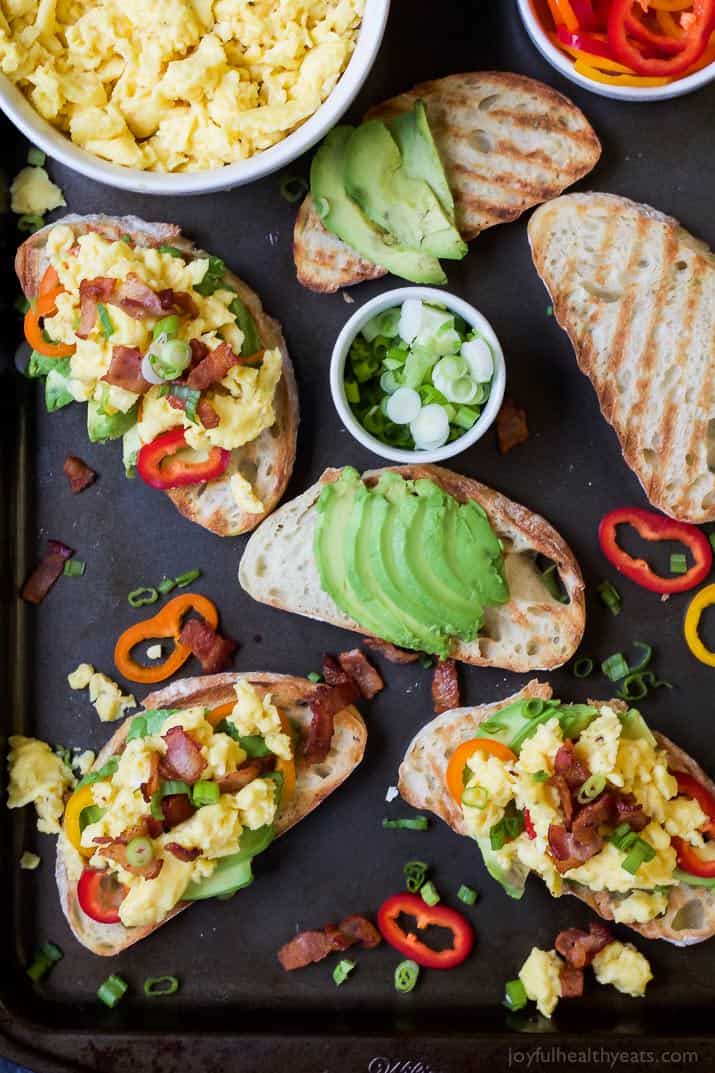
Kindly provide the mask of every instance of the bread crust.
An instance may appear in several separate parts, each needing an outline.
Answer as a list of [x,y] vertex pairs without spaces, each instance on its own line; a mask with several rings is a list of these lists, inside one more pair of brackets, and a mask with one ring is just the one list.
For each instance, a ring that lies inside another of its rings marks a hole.
[[[254,318],[261,338],[267,349],[279,348],[282,359],[282,374],[274,397],[275,424],[263,431],[254,441],[232,451],[229,466],[222,476],[207,483],[166,490],[166,494],[184,517],[220,536],[235,536],[252,530],[273,510],[282,497],[291,475],[295,459],[299,413],[298,395],[293,367],[279,323],[266,313],[257,294],[232,272],[226,271],[227,278]],[[30,236],[18,249],[15,260],[15,269],[24,294],[29,300],[35,297],[47,263],[45,254],[47,235],[58,224],[70,226],[77,235],[95,231],[116,242],[126,233],[141,246],[155,247],[170,243],[191,258],[208,257],[207,253],[183,236],[175,224],[149,223],[133,216],[113,217],[98,214],[83,216],[73,214],[56,221]],[[250,514],[239,508],[231,492],[230,477],[239,472],[249,479],[265,508],[262,514]]]
[[[261,692],[270,692],[275,704],[303,726],[307,726],[310,720],[309,704],[317,687],[307,679],[264,672],[241,672],[182,679],[148,695],[143,702],[144,710],[164,708],[186,708],[198,705],[217,707],[235,698],[234,685],[240,679],[246,679]],[[276,816],[276,837],[281,836],[321,804],[352,772],[363,758],[367,737],[367,729],[360,713],[352,705],[337,714],[330,752],[320,767],[320,774],[300,757],[296,758],[296,792],[292,800],[280,808]],[[98,925],[82,912],[77,897],[77,884],[69,878],[63,848],[63,834],[58,840],[55,873],[61,906],[75,937],[92,952],[101,956],[113,956],[151,934],[189,906],[189,902],[179,903],[160,923],[129,929],[120,924]],[[118,728],[96,757],[92,770],[99,770],[110,758],[123,750],[133,716],[129,716]]]

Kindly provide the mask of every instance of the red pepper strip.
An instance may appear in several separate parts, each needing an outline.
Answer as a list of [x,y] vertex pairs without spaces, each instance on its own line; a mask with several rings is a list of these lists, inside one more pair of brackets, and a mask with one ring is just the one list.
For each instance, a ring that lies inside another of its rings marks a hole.
[[580,26],[584,30],[597,30],[600,24],[599,19],[593,4],[592,0],[571,0],[571,6]]
[[672,837],[671,841],[674,849],[676,850],[678,867],[683,870],[693,875],[705,878],[715,878],[715,858],[704,858],[699,855],[697,849],[679,837]]
[[527,835],[530,840],[536,839],[537,835],[529,810],[526,807],[523,812],[524,824],[524,828]]
[[700,828],[701,832],[715,835],[715,799],[705,786],[688,773],[677,771],[673,773],[677,781],[679,793],[686,795],[696,800],[708,818],[707,823]]
[[183,457],[175,457],[179,451],[189,449],[183,428],[177,428],[164,433],[140,449],[137,459],[137,470],[141,478],[152,487],[163,490],[205,482],[218,477],[223,474],[229,464],[230,452],[219,447],[213,447],[206,459],[196,461]]
[[592,35],[578,31],[574,32],[567,30],[564,26],[560,26],[557,31],[557,36],[560,42],[569,47],[588,54],[614,60],[613,52],[608,43]]
[[636,40],[651,50],[669,55],[676,55],[686,46],[687,38],[685,34],[677,37],[659,32],[652,29],[631,11],[626,17],[626,27],[629,34]]
[[630,67],[638,74],[646,76],[673,78],[682,74],[697,61],[706,49],[715,17],[715,0],[693,0],[692,20],[683,36],[683,46],[676,55],[665,58],[645,57],[629,35],[628,21],[638,0],[612,0],[608,21],[608,36],[615,58],[620,62]]
[[[474,939],[473,929],[467,920],[456,911],[444,905],[428,906],[420,896],[405,892],[389,897],[378,910],[377,919],[380,931],[386,941],[397,950],[423,967],[439,969],[451,969],[462,963],[472,950]],[[420,939],[418,934],[403,931],[397,922],[402,913],[415,919],[418,932],[430,926],[445,928],[452,932],[453,946],[441,950],[434,950]]]
[[[713,553],[709,540],[701,530],[691,524],[680,522],[652,511],[639,508],[621,508],[608,513],[599,524],[599,540],[604,555],[621,574],[650,591],[669,594],[688,591],[705,579],[711,570]],[[645,560],[633,558],[622,549],[617,540],[617,528],[618,524],[629,524],[644,539],[655,542],[673,540],[681,542],[690,550],[695,564],[684,574],[669,578],[665,578],[654,572]]]

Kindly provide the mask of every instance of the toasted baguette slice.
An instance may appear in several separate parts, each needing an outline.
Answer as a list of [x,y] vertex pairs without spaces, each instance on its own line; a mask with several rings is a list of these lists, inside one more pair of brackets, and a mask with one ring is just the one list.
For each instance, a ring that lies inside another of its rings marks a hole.
[[[457,834],[467,835],[461,810],[446,789],[445,778],[449,758],[459,745],[477,736],[479,725],[502,708],[518,700],[534,697],[549,699],[552,695],[550,685],[533,680],[523,689],[509,698],[491,704],[453,709],[437,717],[419,731],[410,744],[400,767],[398,786],[401,796],[416,809],[429,809],[450,825]],[[667,911],[664,915],[646,924],[632,924],[626,925],[647,938],[666,940],[678,946],[688,946],[715,936],[715,892],[705,888],[679,884],[671,889]],[[688,772],[715,795],[715,786],[696,762],[665,736],[655,733],[658,745],[668,753],[671,770]],[[607,892],[591,893],[579,884],[564,882],[564,890],[588,904],[603,919],[613,920],[614,898]],[[623,705],[620,701],[608,702],[613,706]]]
[[[275,394],[275,424],[261,433],[257,439],[233,451],[229,466],[222,476],[207,483],[167,490],[167,494],[182,515],[220,536],[235,536],[255,528],[280,500],[291,475],[295,457],[299,411],[294,372],[279,323],[265,313],[259,297],[241,280],[228,271],[227,278],[253,316],[262,342],[267,349],[279,348],[282,355],[282,375]],[[19,247],[15,261],[15,269],[24,294],[29,300],[34,298],[47,265],[45,251],[47,234],[58,224],[69,225],[78,236],[89,231],[95,231],[115,241],[127,233],[140,246],[156,247],[166,243],[175,246],[191,258],[204,258],[208,255],[183,236],[176,225],[145,222],[135,217],[81,216],[72,214],[56,221],[35,233]],[[239,472],[249,480],[265,509],[263,514],[247,514],[236,502],[230,490],[230,477]]]
[[[530,207],[554,197],[591,171],[602,153],[599,140],[582,112],[572,102],[548,86],[523,76],[504,72],[479,72],[453,75],[421,85],[372,109],[368,117],[386,119],[412,109],[418,98],[423,100],[455,201],[457,227],[467,242],[489,227],[514,220]],[[386,270],[370,263],[325,229],[307,197],[300,208],[294,231],[294,256],[299,282],[314,291],[330,292],[387,274]]]
[[[462,502],[473,499],[482,506],[505,549],[505,568],[512,599],[505,605],[486,608],[484,628],[477,640],[469,644],[455,641],[451,654],[457,659],[479,666],[496,666],[519,672],[560,666],[572,656],[581,640],[585,624],[584,582],[571,548],[544,519],[476,481],[431,464],[390,467],[407,479],[428,478]],[[338,478],[342,470],[330,469],[301,496],[279,509],[248,541],[239,569],[239,580],[243,588],[258,601],[370,636],[369,632],[345,615],[322,589],[313,550],[317,500],[324,485]],[[569,598],[567,605],[556,600],[545,587],[534,562],[537,553],[555,562]],[[368,485],[376,484],[382,469],[363,474]]]
[[[274,703],[301,727],[307,727],[311,719],[309,702],[317,686],[305,679],[278,674],[245,672],[221,674],[180,680],[145,697],[144,709],[186,708],[201,704],[211,709],[228,702],[235,696],[233,687],[238,678],[244,678],[261,691],[271,693]],[[362,760],[367,738],[365,723],[356,708],[351,706],[336,714],[330,751],[325,761],[318,765],[311,765],[297,757],[296,792],[292,800],[278,810],[275,823],[277,836],[284,834],[317,807],[349,776]],[[56,863],[56,878],[62,909],[75,937],[94,954],[111,957],[146,937],[192,903],[179,903],[159,924],[129,929],[120,924],[104,925],[96,923],[82,912],[77,899],[76,884],[68,877],[61,834],[58,844]],[[98,770],[114,755],[122,751],[133,717],[128,717],[96,757],[93,769]]]
[[674,220],[649,207],[607,193],[571,194],[542,207],[533,215],[528,228],[534,263],[551,296],[555,317],[571,338],[581,370],[591,378],[603,414],[616,431],[625,460],[635,472],[653,506],[676,518],[698,524],[715,520],[715,255]]

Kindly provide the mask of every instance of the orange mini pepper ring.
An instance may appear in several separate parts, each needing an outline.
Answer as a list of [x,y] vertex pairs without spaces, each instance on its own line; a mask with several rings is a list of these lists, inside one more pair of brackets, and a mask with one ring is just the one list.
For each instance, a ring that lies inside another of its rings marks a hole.
[[56,311],[56,299],[64,290],[60,283],[56,270],[50,266],[45,272],[39,285],[37,298],[34,304],[27,312],[24,319],[24,332],[26,340],[34,350],[46,357],[59,358],[72,356],[76,349],[73,344],[59,343],[48,343],[42,336],[41,318],[54,315]]
[[516,760],[516,754],[505,745],[495,740],[476,738],[461,744],[454,752],[449,761],[446,774],[446,780],[447,786],[453,798],[457,803],[461,805],[464,786],[463,781],[463,773],[465,765],[474,752],[479,751],[492,755],[505,762],[512,762]]
[[[199,594],[187,593],[176,597],[167,603],[161,611],[151,618],[140,621],[127,629],[119,638],[115,646],[114,659],[118,670],[129,681],[145,684],[154,684],[165,680],[181,668],[191,655],[191,649],[180,644],[178,639],[181,632],[183,618],[191,610],[201,615],[214,631],[218,625],[218,612],[211,600]],[[133,648],[142,641],[172,637],[176,647],[163,663],[148,667],[138,664],[131,656]]]

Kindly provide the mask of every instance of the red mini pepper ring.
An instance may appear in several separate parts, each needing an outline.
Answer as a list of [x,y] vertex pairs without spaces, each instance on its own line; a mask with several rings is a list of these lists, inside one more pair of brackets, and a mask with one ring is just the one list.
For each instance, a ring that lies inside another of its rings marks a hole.
[[673,774],[677,781],[679,793],[695,799],[709,820],[700,828],[701,832],[715,835],[715,799],[705,786],[690,774],[676,770]]
[[680,869],[693,875],[705,878],[715,878],[715,857],[711,858],[701,857],[697,849],[680,837],[672,837],[671,841],[677,855],[677,864]]
[[[680,50],[673,56],[650,57],[645,56],[634,39],[631,29],[631,20],[638,21],[632,11],[637,3],[640,7],[639,0],[612,0],[608,18],[608,38],[616,60],[633,69],[638,75],[675,78],[687,71],[705,52],[714,23],[715,13],[715,0],[693,0],[692,19],[678,44]],[[654,35],[667,41],[674,40],[663,35]]]
[[[666,594],[688,591],[702,582],[708,575],[712,567],[713,551],[707,536],[694,525],[680,522],[650,510],[626,507],[612,511],[603,518],[599,526],[599,540],[604,555],[621,574],[650,591]],[[655,573],[645,560],[632,558],[617,542],[617,526],[621,524],[631,525],[642,538],[655,542],[673,540],[678,541],[687,546],[693,556],[694,564],[685,574],[667,578]]]
[[127,893],[127,888],[120,884],[114,875],[108,871],[87,868],[83,869],[77,885],[77,899],[83,912],[93,920],[102,924],[115,924],[120,922],[119,908]]
[[188,449],[184,429],[179,427],[162,434],[140,449],[137,459],[137,471],[142,479],[152,487],[163,490],[205,482],[216,478],[225,472],[230,460],[230,452],[220,447],[212,447],[207,458],[197,461],[177,456],[178,452]]
[[[450,969],[462,963],[468,956],[474,944],[474,933],[471,925],[459,912],[444,905],[428,906],[419,895],[404,892],[389,897],[380,907],[377,914],[378,927],[385,940],[398,951],[425,968]],[[418,932],[432,925],[448,929],[453,935],[453,945],[442,950],[435,950],[422,941],[416,932],[405,932],[398,923],[398,919],[402,914],[414,918]]]

